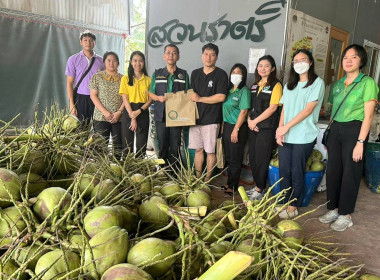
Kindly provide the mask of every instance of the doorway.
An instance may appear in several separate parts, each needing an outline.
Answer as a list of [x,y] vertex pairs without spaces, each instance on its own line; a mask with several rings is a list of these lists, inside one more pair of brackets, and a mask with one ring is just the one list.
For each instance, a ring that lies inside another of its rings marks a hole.
[[342,78],[344,74],[344,72],[340,62],[341,60],[341,54],[344,49],[348,46],[349,33],[343,30],[333,26],[331,26],[330,36],[327,54],[327,60],[324,80],[326,85],[326,89],[324,98],[323,107],[320,117],[323,119],[330,119],[331,111],[331,106],[327,103],[330,92],[331,87],[334,82]]

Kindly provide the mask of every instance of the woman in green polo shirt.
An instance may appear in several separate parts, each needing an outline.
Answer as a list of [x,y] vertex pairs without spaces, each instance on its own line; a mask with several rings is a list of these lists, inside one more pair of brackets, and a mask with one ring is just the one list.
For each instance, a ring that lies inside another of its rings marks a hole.
[[237,189],[241,172],[241,167],[245,145],[248,134],[247,116],[250,105],[250,91],[246,85],[247,75],[247,69],[243,64],[237,63],[231,69],[229,80],[229,85],[230,91],[223,105],[223,140],[228,177],[227,186],[224,187],[227,195],[232,196]]
[[[319,218],[320,222],[325,223],[331,223],[331,229],[342,232],[353,225],[351,215],[354,211],[355,206],[363,170],[363,160],[371,122],[373,117],[375,107],[377,103],[378,87],[373,79],[363,74],[360,70],[366,65],[367,59],[367,55],[365,49],[359,45],[354,44],[347,47],[343,52],[341,58],[341,64],[346,74],[344,78],[336,82],[332,88],[328,102],[333,105],[332,110],[333,121],[327,142],[328,162],[326,174],[327,192],[327,206],[328,212]],[[343,98],[348,94],[347,98],[342,102]],[[337,113],[336,112],[341,103],[342,104]]]

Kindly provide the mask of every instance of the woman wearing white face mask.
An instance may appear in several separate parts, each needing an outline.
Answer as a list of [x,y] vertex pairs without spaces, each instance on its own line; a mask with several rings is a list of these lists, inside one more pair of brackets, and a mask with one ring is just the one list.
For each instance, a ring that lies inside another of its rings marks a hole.
[[250,92],[246,84],[247,74],[247,70],[244,65],[237,63],[232,68],[230,74],[229,85],[230,91],[223,105],[223,140],[225,152],[225,157],[227,166],[228,178],[227,184],[224,188],[227,195],[232,196],[237,189],[239,182],[244,149],[248,133],[247,118],[248,109],[250,108]]
[[303,49],[298,49],[294,54],[292,58],[293,67],[290,69],[288,81],[284,88],[283,95],[280,101],[283,106],[278,128],[276,131],[276,140],[279,147],[279,168],[280,178],[284,179],[280,182],[281,190],[291,188],[287,193],[285,199],[285,203],[291,200],[295,199],[288,208],[279,213],[280,218],[286,219],[294,217],[298,215],[297,209],[302,203],[301,199],[305,188],[304,179],[306,163],[314,147],[319,130],[316,125],[318,121],[319,114],[323,99],[325,88],[323,80],[317,76],[314,70],[314,60],[310,52]]

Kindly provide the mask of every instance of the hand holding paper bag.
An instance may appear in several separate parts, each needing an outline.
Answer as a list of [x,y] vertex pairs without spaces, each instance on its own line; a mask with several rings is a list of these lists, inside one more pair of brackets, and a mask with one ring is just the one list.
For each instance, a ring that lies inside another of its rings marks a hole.
[[181,91],[174,93],[166,93],[165,96],[168,99],[165,103],[166,119],[166,127],[187,126],[191,126],[196,124],[196,121],[199,117],[196,102],[191,101],[190,97],[193,92],[190,88],[187,92]]

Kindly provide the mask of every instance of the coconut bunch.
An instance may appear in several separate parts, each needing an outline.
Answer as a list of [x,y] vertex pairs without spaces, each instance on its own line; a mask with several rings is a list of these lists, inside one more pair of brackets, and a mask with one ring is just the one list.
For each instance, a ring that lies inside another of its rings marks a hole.
[[[312,238],[306,241],[302,227],[296,220],[290,220],[278,221],[277,213],[284,209],[289,204],[279,204],[284,197],[285,191],[270,197],[268,192],[265,198],[256,202],[249,201],[244,189],[240,186],[239,191],[243,204],[229,203],[221,205],[202,219],[196,219],[196,215],[182,213],[176,209],[160,204],[159,207],[177,223],[180,237],[177,241],[177,253],[179,257],[174,264],[174,273],[178,279],[192,279],[203,274],[209,269],[214,272],[208,274],[207,278],[200,277],[199,279],[232,279],[229,273],[222,273],[218,270],[223,266],[226,271],[230,269],[235,270],[239,265],[244,266],[245,260],[235,264],[234,259],[240,257],[240,253],[251,256],[250,264],[236,279],[348,279],[356,274],[363,267],[353,265],[341,254],[335,249],[331,249],[331,244],[325,241]],[[232,253],[226,258],[222,259],[227,253]],[[215,264],[219,269],[212,270]]]
[[[317,149],[313,149],[313,150],[307,161],[306,166],[306,171],[321,171],[325,169],[325,162],[323,161],[323,157],[321,152]],[[270,165],[277,167],[279,167],[279,165],[278,152],[272,153],[272,157],[270,161]]]

